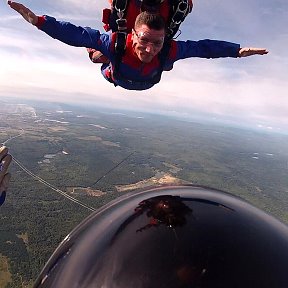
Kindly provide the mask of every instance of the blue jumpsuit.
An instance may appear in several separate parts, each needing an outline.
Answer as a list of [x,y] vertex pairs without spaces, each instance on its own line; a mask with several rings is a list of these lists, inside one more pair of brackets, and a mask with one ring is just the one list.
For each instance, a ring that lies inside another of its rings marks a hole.
[[[58,21],[54,18],[46,15],[40,17],[37,25],[39,29],[56,39],[71,46],[93,48],[100,51],[110,60],[110,64],[103,64],[101,68],[103,76],[109,81],[128,90],[143,90],[148,89],[155,85],[151,80],[157,73],[161,67],[159,57],[155,56],[150,63],[144,63],[139,60],[132,47],[132,35],[128,34],[126,42],[126,48],[125,53],[119,66],[119,74],[122,76],[118,78],[113,78],[111,72],[115,66],[115,59],[114,46],[116,38],[116,33],[100,33],[100,31],[87,27],[76,26],[68,22]],[[183,59],[193,57],[208,58],[231,57],[237,58],[240,47],[239,44],[222,41],[205,39],[198,41],[178,41],[172,40],[169,52],[163,68],[166,70],[170,70],[174,62]]]

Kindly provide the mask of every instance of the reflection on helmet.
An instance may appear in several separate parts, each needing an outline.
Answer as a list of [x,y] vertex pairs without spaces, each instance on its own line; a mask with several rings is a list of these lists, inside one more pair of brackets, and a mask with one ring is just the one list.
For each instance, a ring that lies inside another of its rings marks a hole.
[[146,212],[147,216],[150,220],[148,224],[138,229],[136,232],[141,231],[148,228],[158,226],[162,224],[171,227],[183,226],[186,222],[185,214],[191,214],[192,209],[185,205],[182,200],[180,196],[165,195],[161,195],[163,196],[158,196],[142,201],[135,209],[136,214],[140,214]]
[[91,215],[67,236],[49,260],[36,282],[35,287],[95,287],[108,288],[147,287],[151,288],[172,287],[178,288],[209,287],[262,287],[288,287],[288,227],[269,215],[238,198],[226,193],[207,188],[190,186],[164,187],[122,196]]

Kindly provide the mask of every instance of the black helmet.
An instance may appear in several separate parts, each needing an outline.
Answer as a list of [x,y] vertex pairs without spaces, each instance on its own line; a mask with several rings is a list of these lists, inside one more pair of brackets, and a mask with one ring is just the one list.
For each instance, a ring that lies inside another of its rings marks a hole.
[[131,287],[166,288],[204,288],[209,287],[281,288],[288,287],[288,227],[276,219],[240,199],[227,193],[204,187],[183,186],[179,187],[163,187],[125,195],[110,203],[91,215],[67,236],[54,253],[42,271],[36,282],[35,287],[71,288],[76,287],[127,288]]

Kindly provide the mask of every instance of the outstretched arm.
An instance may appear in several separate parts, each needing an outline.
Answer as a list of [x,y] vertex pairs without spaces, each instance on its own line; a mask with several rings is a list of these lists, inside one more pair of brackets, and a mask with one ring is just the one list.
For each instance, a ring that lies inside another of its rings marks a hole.
[[111,53],[110,49],[111,43],[111,34],[103,33],[102,35],[99,30],[93,29],[89,27],[85,27],[77,26],[71,23],[63,21],[58,21],[54,18],[50,16],[46,15],[40,16],[36,15],[29,9],[20,3],[15,2],[10,0],[6,3],[13,9],[20,14],[21,14],[24,19],[33,25],[37,26],[38,29],[44,32],[51,37],[58,40],[71,46],[80,47],[87,47],[96,49],[100,51],[105,55],[107,54],[107,58]]
[[241,48],[240,44],[225,41],[205,39],[204,40],[196,41],[189,40],[184,42],[185,41],[172,41],[172,45],[176,45],[176,49],[177,53],[176,60],[188,58],[192,57],[209,58],[216,58],[231,57],[235,58],[240,57],[245,57],[255,55],[263,55],[269,52],[264,48],[255,48],[249,47]]
[[264,48],[257,48],[249,47],[251,48],[246,47],[244,48],[240,48],[239,53],[239,57],[245,57],[255,55],[263,55],[268,54],[269,51]]
[[7,173],[7,171],[12,159],[12,156],[8,154],[8,150],[5,146],[1,146],[3,147],[0,147],[0,206],[4,203],[6,195],[6,191],[7,191],[10,178],[11,177],[9,173]]
[[7,1],[8,5],[17,12],[22,15],[22,16],[25,20],[33,25],[36,25],[38,21],[38,17],[29,9],[25,6],[23,4],[12,1]]

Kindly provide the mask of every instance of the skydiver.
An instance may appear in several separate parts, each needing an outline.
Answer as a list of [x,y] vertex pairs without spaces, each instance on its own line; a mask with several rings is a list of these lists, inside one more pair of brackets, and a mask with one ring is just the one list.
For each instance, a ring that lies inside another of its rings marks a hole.
[[[113,31],[111,32],[123,31],[130,33],[134,27],[136,17],[143,11],[160,14],[164,19],[166,27],[166,40],[172,39],[177,33],[181,24],[192,10],[193,6],[193,0],[113,0],[108,0],[111,9],[107,8],[103,9],[102,21],[104,25],[103,27],[105,31]],[[110,63],[109,59],[104,56],[101,52],[91,48],[87,48],[90,60],[94,63]],[[119,22],[121,18],[126,20],[123,22]]]
[[12,160],[12,156],[8,154],[8,150],[7,147],[3,146],[1,147],[0,148],[0,206],[4,203],[6,196],[6,194],[8,187],[9,182],[11,177],[10,173],[7,172],[9,166]]
[[[57,39],[71,46],[92,48],[98,50],[110,60],[110,64],[103,64],[101,68],[102,74],[104,78],[116,86],[120,86],[129,90],[143,90],[151,88],[160,81],[163,70],[167,71],[172,69],[174,62],[183,59],[192,57],[209,58],[232,57],[234,58],[255,55],[263,55],[269,52],[264,48],[241,48],[239,44],[223,41],[214,40],[186,41],[178,41],[172,40],[164,45],[165,31],[165,23],[163,19],[160,15],[152,14],[145,12],[140,13],[136,19],[134,29],[128,35],[126,41],[126,48],[122,57],[118,57],[115,50],[116,33],[100,33],[100,31],[87,27],[76,26],[68,22],[58,21],[54,18],[46,15],[42,16],[37,16],[29,9],[20,3],[12,1],[8,1],[8,5],[20,14],[27,21],[53,38]],[[165,59],[161,58],[162,52],[168,50],[166,54]]]

